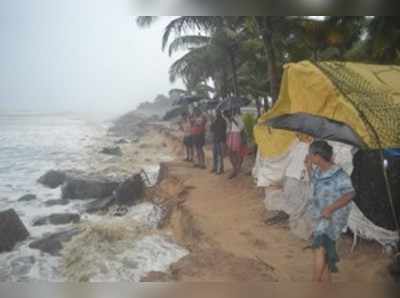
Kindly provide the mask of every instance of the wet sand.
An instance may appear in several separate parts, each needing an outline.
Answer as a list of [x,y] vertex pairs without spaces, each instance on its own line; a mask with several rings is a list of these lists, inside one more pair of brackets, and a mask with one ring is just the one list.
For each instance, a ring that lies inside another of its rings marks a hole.
[[[267,211],[263,203],[264,191],[255,187],[251,176],[247,174],[251,166],[250,161],[245,173],[232,180],[227,179],[230,169],[229,162],[226,158],[226,175],[215,176],[209,172],[211,162],[208,150],[208,170],[193,168],[191,163],[181,162],[183,149],[179,143],[180,137],[171,138],[171,131],[158,130],[164,137],[169,148],[175,153],[176,161],[164,163],[163,181],[157,186],[158,203],[170,210],[164,229],[172,232],[175,238],[192,253],[171,266],[168,273],[151,272],[144,281],[164,281],[168,280],[189,281],[285,281],[306,282],[311,281],[312,271],[312,251],[304,248],[310,244],[292,235],[287,225],[266,225],[264,221]],[[376,282],[391,281],[386,269],[390,259],[383,253],[383,249],[375,243],[363,239],[359,242],[354,252],[350,253],[352,238],[346,235],[341,242],[338,250],[341,258],[339,265],[339,273],[333,275],[333,280],[343,282]]]

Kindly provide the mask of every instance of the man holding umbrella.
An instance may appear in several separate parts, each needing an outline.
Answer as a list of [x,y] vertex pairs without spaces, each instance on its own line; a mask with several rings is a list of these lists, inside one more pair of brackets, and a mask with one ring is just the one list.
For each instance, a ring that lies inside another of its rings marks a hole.
[[350,212],[350,203],[355,194],[350,177],[346,173],[343,169],[333,163],[332,159],[333,153],[332,147],[326,141],[314,141],[309,148],[309,153],[305,159],[305,163],[310,180],[312,189],[312,203],[311,208],[314,224],[312,238],[312,246],[314,250],[314,269],[313,282],[330,281],[330,272],[338,272],[336,264],[339,260],[336,250],[336,243],[347,223]]

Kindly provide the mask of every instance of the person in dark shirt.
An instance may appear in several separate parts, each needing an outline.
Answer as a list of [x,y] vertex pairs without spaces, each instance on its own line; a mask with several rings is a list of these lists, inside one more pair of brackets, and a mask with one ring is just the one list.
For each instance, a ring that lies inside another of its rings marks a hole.
[[205,136],[207,119],[206,118],[199,108],[195,108],[193,117],[191,119],[191,129],[192,139],[193,145],[196,151],[197,161],[194,166],[202,169],[206,169],[205,160],[205,154],[203,148],[205,144]]
[[210,129],[213,135],[213,167],[212,172],[218,175],[224,173],[224,161],[223,163],[226,138],[226,133],[227,125],[225,120],[222,116],[221,112],[217,109],[215,120],[211,123]]

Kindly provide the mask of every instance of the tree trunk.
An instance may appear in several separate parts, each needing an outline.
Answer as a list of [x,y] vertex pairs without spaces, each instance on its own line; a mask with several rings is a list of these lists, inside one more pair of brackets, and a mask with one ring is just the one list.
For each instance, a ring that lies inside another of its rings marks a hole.
[[235,56],[232,50],[228,50],[229,55],[231,64],[232,72],[234,94],[235,96],[239,96],[238,86],[237,73],[237,69],[236,65]]
[[[267,58],[268,62],[268,71],[270,82],[270,94],[272,98],[273,103],[278,99],[279,91],[279,87],[278,70],[275,51],[273,44],[272,31],[272,25],[270,21],[269,17],[265,17],[264,20],[262,30],[262,35]],[[264,104],[264,105],[267,110],[267,104]]]
[[255,100],[255,101],[257,112],[257,118],[261,117],[261,103],[259,98],[257,96]]

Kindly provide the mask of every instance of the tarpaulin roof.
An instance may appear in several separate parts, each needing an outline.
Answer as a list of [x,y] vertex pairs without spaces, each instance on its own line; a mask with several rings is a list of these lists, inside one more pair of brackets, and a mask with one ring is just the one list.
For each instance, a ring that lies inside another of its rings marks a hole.
[[[400,148],[400,67],[391,65],[374,65],[345,62],[323,62],[315,63],[308,61],[297,63],[285,64],[279,99],[272,109],[261,117],[255,131],[256,142],[259,146],[261,154],[265,157],[273,157],[278,156],[288,150],[290,145],[295,139],[295,134],[274,129],[270,130],[264,125],[267,120],[287,114],[304,113],[322,117],[345,124],[354,131],[367,147],[374,149],[383,148]],[[277,139],[282,143],[277,147]],[[275,145],[275,149],[269,148]]]

